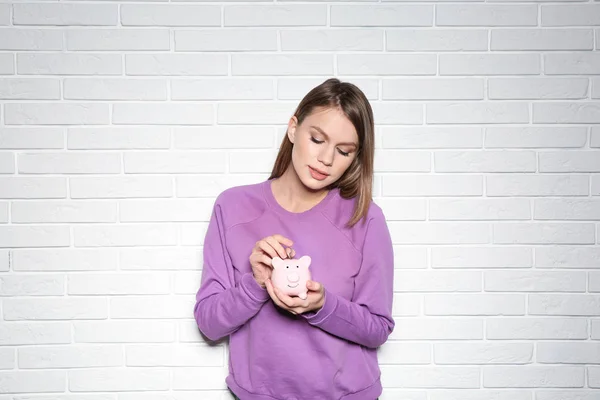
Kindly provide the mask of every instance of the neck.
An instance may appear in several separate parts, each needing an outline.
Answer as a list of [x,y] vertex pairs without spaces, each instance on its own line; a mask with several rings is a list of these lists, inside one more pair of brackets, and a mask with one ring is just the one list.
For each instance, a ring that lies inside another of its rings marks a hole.
[[303,212],[313,207],[326,197],[328,190],[326,189],[313,190],[305,186],[299,178],[291,163],[282,176],[274,180],[272,186],[274,195],[278,202],[287,210],[293,212]]

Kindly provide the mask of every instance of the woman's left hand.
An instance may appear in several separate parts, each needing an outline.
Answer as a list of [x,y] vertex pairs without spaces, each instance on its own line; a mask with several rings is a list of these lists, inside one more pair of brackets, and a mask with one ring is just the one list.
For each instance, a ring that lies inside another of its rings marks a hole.
[[298,297],[292,297],[285,294],[273,285],[271,280],[269,278],[266,282],[266,287],[270,296],[277,306],[292,313],[297,315],[311,311],[318,311],[323,306],[325,298],[325,292],[322,284],[311,280],[307,281],[307,287],[308,291],[307,298],[304,300]]

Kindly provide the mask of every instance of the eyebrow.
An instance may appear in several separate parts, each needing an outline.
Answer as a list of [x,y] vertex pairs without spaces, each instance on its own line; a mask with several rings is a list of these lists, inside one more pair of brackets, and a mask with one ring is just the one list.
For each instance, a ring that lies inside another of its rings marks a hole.
[[[310,128],[313,128],[320,132],[323,135],[328,138],[330,137],[318,126],[311,125]],[[339,143],[339,145],[348,145],[353,146],[356,148],[359,146],[354,142],[346,142],[344,143]]]

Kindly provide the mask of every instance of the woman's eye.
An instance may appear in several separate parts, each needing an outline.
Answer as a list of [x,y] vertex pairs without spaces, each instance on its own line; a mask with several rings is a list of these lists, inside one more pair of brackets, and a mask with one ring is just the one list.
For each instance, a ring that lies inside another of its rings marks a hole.
[[343,156],[348,157],[349,155],[349,153],[347,152],[341,151],[343,150],[338,149],[338,152]]
[[319,141],[313,137],[311,137],[311,141],[313,141],[315,143],[319,144],[323,142],[324,141]]

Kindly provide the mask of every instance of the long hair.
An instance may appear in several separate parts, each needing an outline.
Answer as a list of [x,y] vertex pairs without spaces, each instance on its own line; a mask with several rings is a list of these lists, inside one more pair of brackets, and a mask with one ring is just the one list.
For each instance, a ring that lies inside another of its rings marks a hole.
[[[372,109],[364,93],[356,85],[334,78],[330,78],[314,88],[306,94],[297,107],[294,114],[298,120],[298,125],[317,108],[339,108],[353,125],[358,135],[359,140],[357,154],[352,163],[341,177],[335,182],[327,187],[327,189],[339,188],[341,197],[348,199],[356,197],[354,212],[348,223],[349,226],[353,226],[367,214],[372,197],[372,193],[374,162],[374,119]],[[278,178],[283,175],[292,161],[292,150],[293,146],[286,133],[282,141],[269,179]]]

